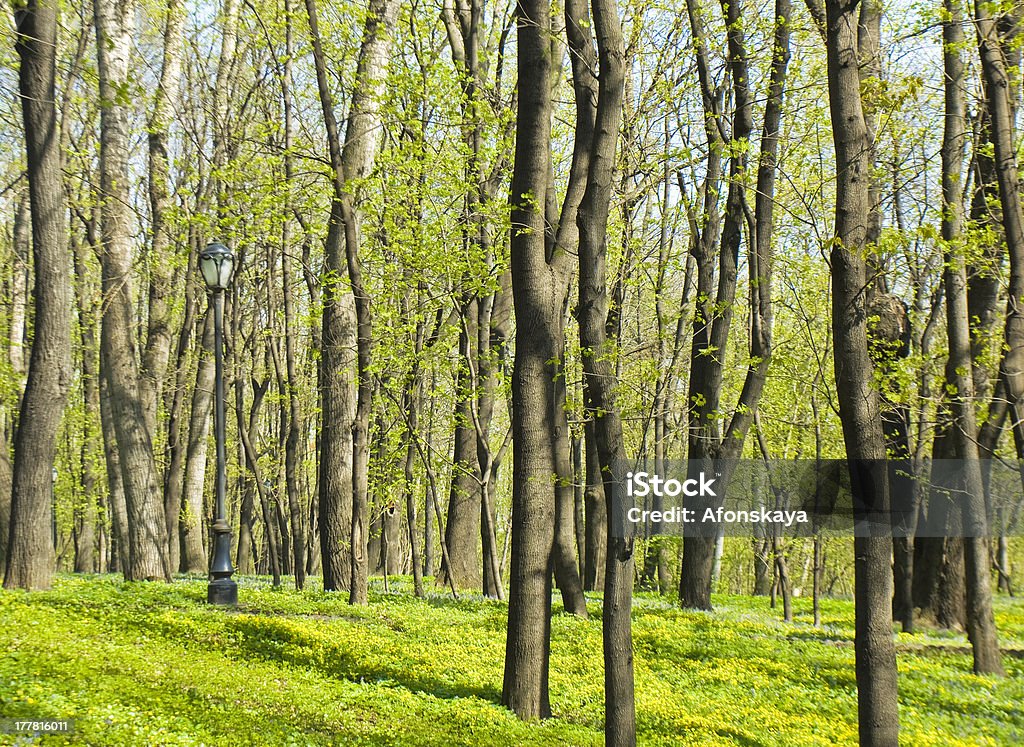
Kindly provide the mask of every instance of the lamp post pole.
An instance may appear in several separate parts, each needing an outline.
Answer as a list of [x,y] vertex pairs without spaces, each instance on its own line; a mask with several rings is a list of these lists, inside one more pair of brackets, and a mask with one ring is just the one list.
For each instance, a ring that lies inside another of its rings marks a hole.
[[200,268],[211,292],[211,301],[214,318],[215,395],[214,414],[215,420],[214,424],[216,448],[216,491],[215,520],[212,528],[215,535],[213,561],[207,599],[208,603],[220,605],[237,605],[237,583],[230,578],[234,572],[230,556],[231,546],[231,529],[227,520],[226,501],[226,457],[225,406],[223,360],[223,323],[224,291],[230,283],[233,267],[233,254],[220,243],[212,243],[200,254]]

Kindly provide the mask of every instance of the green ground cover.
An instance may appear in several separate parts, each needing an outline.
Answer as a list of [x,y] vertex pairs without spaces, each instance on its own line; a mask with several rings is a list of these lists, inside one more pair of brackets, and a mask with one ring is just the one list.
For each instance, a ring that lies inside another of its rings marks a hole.
[[[419,602],[400,581],[387,594],[375,583],[367,608],[350,608],[344,597],[315,591],[272,590],[264,579],[242,578],[237,612],[206,607],[204,581],[195,579],[163,584],[124,584],[118,576],[61,577],[49,593],[0,592],[0,717],[76,718],[76,734],[41,738],[41,744],[128,745],[587,745],[602,743],[603,705],[599,599],[594,598],[589,622],[558,612],[553,621],[551,688],[554,719],[540,724],[522,724],[500,705],[506,605],[477,598],[455,602],[439,593]],[[853,605],[847,600],[825,600],[821,629],[811,626],[809,599],[796,599],[796,623],[783,624],[764,598],[717,596],[713,614],[684,612],[655,596],[640,596],[634,614],[638,732],[642,745],[827,745],[856,743],[856,697],[852,649]],[[966,639],[951,633],[898,634],[902,742],[909,745],[1024,745],[1024,659],[1008,656],[1006,680],[973,676]],[[1004,649],[1024,650],[1024,602],[1000,598],[996,610]],[[0,735],[0,744],[14,744],[15,737]]]

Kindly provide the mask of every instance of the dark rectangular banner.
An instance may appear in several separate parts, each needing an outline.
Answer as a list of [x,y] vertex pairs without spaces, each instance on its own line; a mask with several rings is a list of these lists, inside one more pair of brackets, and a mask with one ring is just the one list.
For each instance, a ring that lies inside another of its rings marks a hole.
[[776,533],[787,536],[810,536],[816,534],[862,536],[977,536],[1020,535],[1020,515],[1024,498],[1020,465],[1012,461],[993,460],[980,462],[981,491],[968,491],[967,468],[978,469],[959,460],[937,460],[915,465],[911,460],[779,460],[767,464],[762,460],[746,459],[726,461],[667,461],[658,469],[648,461],[616,465],[606,488],[612,488],[612,527],[617,536],[649,536],[659,534],[686,536],[746,536]]

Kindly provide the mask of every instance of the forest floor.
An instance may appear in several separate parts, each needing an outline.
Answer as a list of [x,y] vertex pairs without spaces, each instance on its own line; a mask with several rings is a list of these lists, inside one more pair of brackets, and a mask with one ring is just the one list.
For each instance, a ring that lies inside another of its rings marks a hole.
[[[541,723],[523,724],[500,705],[507,605],[478,598],[453,600],[434,586],[427,600],[413,599],[406,579],[393,580],[390,593],[374,578],[368,607],[350,608],[344,595],[271,588],[266,578],[242,577],[237,610],[212,609],[205,604],[205,580],[180,578],[173,584],[124,584],[119,576],[57,576],[49,593],[0,592],[0,718],[75,719],[75,733],[32,740],[0,734],[0,744],[166,745],[594,745],[603,743],[603,684],[599,595],[591,600],[589,621],[566,615],[557,604],[553,621],[550,687],[554,718]],[[812,625],[809,599],[795,599],[796,622],[785,623],[764,597],[716,596],[714,613],[683,612],[656,595],[639,595],[634,612],[638,742],[653,745],[856,745],[856,711],[852,602],[825,599],[820,629]],[[974,676],[965,636],[935,631],[897,637],[900,683],[901,745],[1024,745],[1024,600],[999,598],[996,609],[1008,678],[993,679]]]

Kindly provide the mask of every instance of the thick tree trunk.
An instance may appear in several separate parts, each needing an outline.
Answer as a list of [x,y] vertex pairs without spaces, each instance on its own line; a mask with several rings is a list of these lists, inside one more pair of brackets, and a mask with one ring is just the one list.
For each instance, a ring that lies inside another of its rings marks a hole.
[[[914,542],[914,573],[912,581],[913,600],[921,618],[947,629],[963,629],[966,624],[966,595],[964,583],[963,544],[960,513],[954,511],[946,487],[934,482],[920,510],[928,526],[945,526],[947,537],[917,536]],[[932,443],[932,465],[955,458],[955,448],[947,412],[942,412],[940,426]]]
[[855,501],[861,509],[859,519],[868,521],[868,531],[854,538],[856,603],[855,642],[860,744],[866,746],[890,746],[898,743],[897,672],[892,630],[892,606],[891,540],[888,534],[889,485],[883,466],[885,446],[877,391],[872,387],[872,363],[868,352],[865,244],[870,208],[870,149],[861,100],[858,64],[856,1],[826,0],[829,99],[837,164],[836,239],[831,255],[832,281],[832,322],[835,345],[836,388]]
[[51,473],[56,453],[56,437],[71,378],[70,339],[71,273],[68,255],[55,91],[57,8],[53,2],[32,2],[16,11],[17,33],[16,48],[20,58],[19,83],[25,137],[31,210],[34,271],[34,332],[26,386],[21,403],[15,439],[10,521],[4,581],[4,588],[49,589],[54,565],[54,550],[51,532],[53,514]]
[[[349,589],[351,580],[351,556],[349,530],[352,520],[352,436],[351,425],[354,414],[351,377],[352,357],[351,351],[355,344],[355,328],[350,295],[343,294],[335,280],[324,286],[322,346],[319,376],[319,386],[321,402],[321,447],[318,484],[319,524],[324,590],[329,591]],[[326,265],[333,267],[332,274],[342,271],[343,246],[340,227],[332,217],[326,244]]]
[[165,518],[157,484],[151,434],[147,426],[134,339],[134,314],[131,288],[132,252],[130,231],[129,160],[129,109],[121,93],[129,84],[130,54],[137,7],[134,1],[97,0],[95,7],[100,93],[105,105],[101,109],[100,165],[102,234],[101,260],[105,303],[101,339],[101,355],[105,362],[109,396],[119,453],[127,510],[129,549],[129,566],[123,569],[126,580],[170,580],[166,542]]
[[548,690],[552,557],[554,541],[554,512],[553,481],[557,473],[551,440],[555,377],[554,355],[561,342],[555,338],[561,305],[556,297],[556,270],[547,261],[545,203],[550,165],[551,74],[551,11],[547,0],[524,0],[517,5],[518,71],[519,106],[517,111],[515,157],[510,197],[512,207],[511,258],[513,298],[517,323],[514,371],[512,379],[513,421],[513,482],[508,616],[502,702],[524,720],[551,716]]
[[[379,141],[381,95],[389,66],[390,36],[398,5],[396,0],[371,0],[358,61],[344,145],[342,149],[317,21],[315,0],[306,0],[318,85],[333,173],[332,185],[334,191],[324,273],[324,353],[321,366],[321,386],[326,389],[346,388],[344,352],[337,346],[344,334],[344,298],[337,284],[346,271],[355,308],[357,363],[356,407],[351,422],[351,513],[345,518],[344,499],[335,493],[346,472],[341,448],[346,440],[338,431],[345,419],[345,394],[335,391],[324,399],[323,451],[332,459],[321,459],[321,532],[325,571],[325,589],[337,589],[341,583],[334,572],[345,564],[336,558],[340,538],[334,534],[349,517],[349,602],[355,604],[366,604],[368,577],[368,515],[367,500],[369,424],[372,390],[371,370],[372,320],[370,300],[363,282],[360,255],[360,214],[349,181],[365,179],[373,168]],[[327,568],[329,552],[333,557],[329,586]]]

